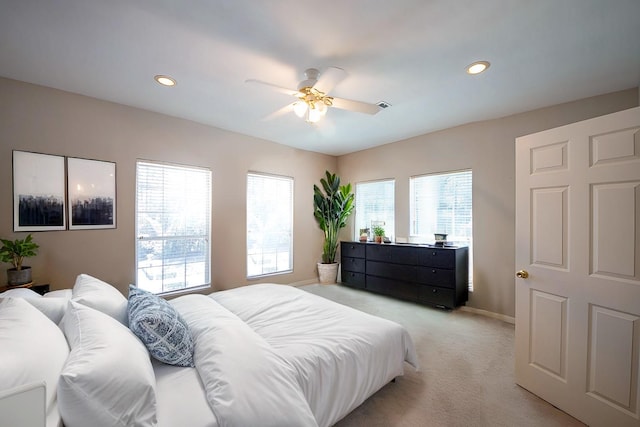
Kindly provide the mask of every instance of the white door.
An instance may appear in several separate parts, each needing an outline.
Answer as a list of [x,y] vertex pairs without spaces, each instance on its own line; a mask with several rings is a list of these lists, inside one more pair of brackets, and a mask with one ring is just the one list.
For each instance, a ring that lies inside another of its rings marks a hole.
[[522,137],[516,140],[516,327],[516,379],[518,384],[591,426],[640,426],[640,131],[640,107]]

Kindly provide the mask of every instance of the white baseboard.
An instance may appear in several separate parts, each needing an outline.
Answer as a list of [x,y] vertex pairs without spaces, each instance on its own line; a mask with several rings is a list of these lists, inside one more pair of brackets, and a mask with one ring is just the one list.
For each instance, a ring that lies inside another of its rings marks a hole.
[[515,318],[513,317],[480,309],[475,308],[466,306],[462,306],[457,309],[489,317],[503,321],[515,325]]

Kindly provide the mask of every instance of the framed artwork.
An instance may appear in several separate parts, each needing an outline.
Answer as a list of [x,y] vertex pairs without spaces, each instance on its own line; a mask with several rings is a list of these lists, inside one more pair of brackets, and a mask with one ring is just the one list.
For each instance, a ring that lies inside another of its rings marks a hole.
[[66,229],[65,200],[65,158],[60,156],[13,150],[13,186],[14,208],[14,231],[39,231],[62,230]]
[[111,162],[68,157],[67,163],[68,200],[69,216],[69,230],[88,229],[99,229],[116,228],[116,164]]

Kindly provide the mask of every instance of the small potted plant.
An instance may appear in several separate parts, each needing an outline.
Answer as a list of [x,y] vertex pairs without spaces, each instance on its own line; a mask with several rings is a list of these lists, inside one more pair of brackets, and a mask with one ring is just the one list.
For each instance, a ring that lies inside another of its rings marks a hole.
[[39,247],[39,245],[32,241],[32,235],[30,234],[23,239],[17,239],[13,241],[5,239],[0,239],[2,246],[0,249],[0,261],[13,264],[13,268],[7,269],[8,286],[15,286],[27,284],[32,281],[31,267],[23,265],[24,258],[35,256]]
[[383,239],[385,235],[385,231],[383,227],[379,226],[375,226],[373,229],[375,240],[376,243],[382,243]]

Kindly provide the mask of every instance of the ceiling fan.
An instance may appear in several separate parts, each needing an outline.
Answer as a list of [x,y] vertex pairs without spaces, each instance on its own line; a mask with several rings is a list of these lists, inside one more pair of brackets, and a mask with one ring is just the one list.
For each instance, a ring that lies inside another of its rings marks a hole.
[[328,93],[341,81],[348,75],[343,69],[335,67],[328,67],[321,75],[317,69],[310,68],[305,71],[306,79],[299,83],[297,90],[285,88],[266,82],[249,78],[245,83],[255,83],[267,86],[277,91],[296,97],[298,100],[265,117],[269,119],[293,110],[298,117],[304,118],[308,123],[316,123],[325,115],[329,107],[373,115],[380,111],[382,107],[376,104],[371,104],[363,102],[329,96]]

